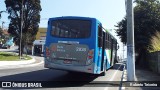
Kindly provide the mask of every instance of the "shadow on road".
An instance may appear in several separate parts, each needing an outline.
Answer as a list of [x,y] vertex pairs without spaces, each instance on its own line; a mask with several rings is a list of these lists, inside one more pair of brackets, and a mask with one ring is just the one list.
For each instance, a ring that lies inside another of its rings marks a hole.
[[76,81],[91,80],[95,78],[95,77],[90,76],[89,74],[79,73],[69,73],[65,71],[55,70],[47,69],[43,69],[41,70],[35,71],[23,73],[11,75],[5,76],[0,77],[0,81],[69,81],[71,80]]
[[[108,85],[112,85],[112,86],[114,85],[119,86],[119,82],[107,82],[102,80],[102,82],[95,82],[95,78],[96,79],[101,76],[96,75],[83,73],[73,72],[69,72],[58,70],[47,69],[43,68],[45,69],[34,71],[28,72],[11,75],[3,76],[0,77],[0,81],[10,81],[8,82],[13,81],[11,82],[20,81],[35,82],[39,82],[39,81],[46,85],[46,86],[51,84],[53,88],[54,87],[78,87],[87,85],[91,86],[98,85],[98,84],[103,87],[104,86]],[[119,66],[123,64],[115,64],[111,69],[117,70],[119,67],[119,70],[123,70],[123,66]],[[105,78],[104,75],[103,78]]]
[[25,82],[23,81],[32,82],[37,82],[35,81],[39,82],[39,81],[43,83],[44,84],[49,83],[47,84],[52,84],[53,87],[67,87],[71,86],[73,87],[82,86],[86,84],[87,83],[91,82],[96,78],[98,77],[96,75],[92,75],[83,73],[69,73],[65,71],[55,70],[48,69],[44,69],[42,70],[41,70],[29,72],[17,74],[5,76],[0,77],[0,81],[7,81],[12,82],[10,81],[14,82],[19,81]]
[[123,70],[125,65],[121,63],[117,63],[109,69],[114,70],[124,71]]
[[[75,72],[68,72],[59,70],[47,69],[43,68],[45,69],[34,71],[28,72],[11,75],[5,76],[0,77],[0,81],[92,81],[98,77],[100,76],[96,75],[90,74]],[[114,65],[111,69],[117,70],[121,70],[122,71],[124,66],[125,65],[121,64],[118,63]]]

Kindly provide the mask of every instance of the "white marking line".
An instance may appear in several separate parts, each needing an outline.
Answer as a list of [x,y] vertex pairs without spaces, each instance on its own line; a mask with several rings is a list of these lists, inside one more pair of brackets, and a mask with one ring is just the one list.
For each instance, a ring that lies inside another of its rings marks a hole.
[[121,90],[125,90],[125,87],[122,87]]
[[116,71],[113,75],[111,79],[108,81],[113,81],[114,78],[117,73],[121,66],[120,64],[120,67],[119,67],[117,71],[116,69]]
[[[124,71],[123,70],[124,73],[122,82],[123,81],[127,81],[126,76],[127,78],[127,74],[125,68]],[[120,90],[125,90],[125,87],[122,86]]]
[[[117,71],[116,69],[116,71],[113,75],[111,79],[108,81],[113,81],[114,78],[117,73],[121,66],[120,64],[120,67],[119,67]],[[104,90],[108,90],[108,87],[105,87]]]

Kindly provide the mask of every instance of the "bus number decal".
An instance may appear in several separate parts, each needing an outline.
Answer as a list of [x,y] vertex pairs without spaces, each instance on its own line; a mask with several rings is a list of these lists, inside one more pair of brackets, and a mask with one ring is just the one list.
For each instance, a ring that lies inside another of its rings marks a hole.
[[86,50],[86,48],[84,48],[76,47],[76,51],[80,51],[85,52]]

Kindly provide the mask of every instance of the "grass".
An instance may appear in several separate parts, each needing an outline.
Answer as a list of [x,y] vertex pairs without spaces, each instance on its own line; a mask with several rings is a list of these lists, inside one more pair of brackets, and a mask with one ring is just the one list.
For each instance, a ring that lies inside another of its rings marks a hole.
[[[17,54],[13,53],[4,52],[0,52],[0,61],[20,61],[19,56]],[[24,58],[23,56],[24,60],[28,60],[32,59],[32,58],[28,56],[24,56]]]
[[151,45],[149,51],[150,52],[160,51],[160,32],[156,32],[155,34],[151,39]]

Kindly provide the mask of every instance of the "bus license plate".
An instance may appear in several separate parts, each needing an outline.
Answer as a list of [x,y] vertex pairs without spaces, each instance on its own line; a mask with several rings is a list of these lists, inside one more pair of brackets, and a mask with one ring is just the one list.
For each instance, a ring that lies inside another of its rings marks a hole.
[[71,64],[73,62],[70,60],[64,60],[64,64]]

